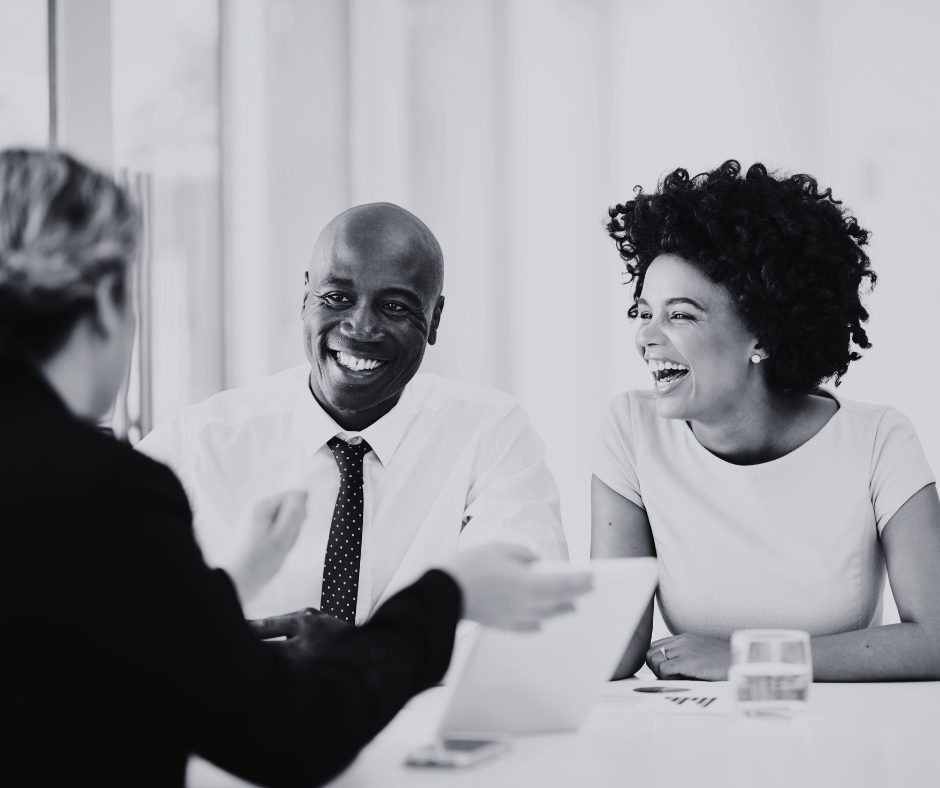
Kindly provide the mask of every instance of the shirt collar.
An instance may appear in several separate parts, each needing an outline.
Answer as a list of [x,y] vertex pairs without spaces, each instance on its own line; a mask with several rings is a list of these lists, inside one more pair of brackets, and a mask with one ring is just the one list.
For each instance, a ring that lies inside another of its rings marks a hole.
[[368,443],[383,466],[387,466],[404,437],[411,420],[412,384],[406,385],[398,402],[389,412],[373,424],[359,432],[345,431],[326,413],[316,400],[309,388],[309,369],[308,376],[304,378],[302,387],[298,394],[298,400],[296,410],[300,423],[302,439],[310,456],[320,450],[332,437],[339,436],[344,440],[355,435],[361,435]]

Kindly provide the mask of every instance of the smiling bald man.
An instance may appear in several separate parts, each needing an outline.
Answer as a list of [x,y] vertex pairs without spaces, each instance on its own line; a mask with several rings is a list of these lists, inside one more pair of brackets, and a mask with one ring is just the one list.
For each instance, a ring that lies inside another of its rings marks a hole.
[[302,314],[304,344],[309,364],[278,373],[252,386],[222,393],[171,418],[137,446],[172,468],[181,478],[193,504],[197,537],[209,563],[226,568],[245,513],[261,500],[286,489],[307,489],[308,516],[280,569],[255,597],[242,600],[246,616],[260,618],[312,606],[350,623],[363,623],[382,601],[465,547],[495,540],[521,543],[546,560],[568,557],[561,525],[557,487],[544,461],[544,447],[518,403],[504,393],[467,382],[453,382],[431,374],[417,374],[427,345],[435,344],[445,302],[443,256],[436,238],[420,219],[396,205],[381,203],[353,207],[331,221],[318,238],[306,277]]

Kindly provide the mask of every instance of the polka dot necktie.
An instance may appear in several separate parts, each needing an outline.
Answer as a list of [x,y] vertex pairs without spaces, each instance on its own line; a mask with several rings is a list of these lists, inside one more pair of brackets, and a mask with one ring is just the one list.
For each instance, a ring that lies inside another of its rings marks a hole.
[[357,605],[363,522],[363,458],[371,449],[368,443],[361,439],[354,445],[334,436],[328,443],[340,471],[340,487],[334,509],[324,565],[320,608],[322,612],[354,625]]

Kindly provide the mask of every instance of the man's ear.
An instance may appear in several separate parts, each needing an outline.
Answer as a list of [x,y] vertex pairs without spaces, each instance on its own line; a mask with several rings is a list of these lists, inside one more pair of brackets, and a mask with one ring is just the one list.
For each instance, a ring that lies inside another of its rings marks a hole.
[[428,344],[433,346],[436,342],[437,334],[437,330],[439,326],[445,301],[445,297],[441,294],[433,311],[428,339]]
[[309,292],[309,271],[305,271],[304,276],[304,293],[301,312],[301,318],[303,316],[308,298]]

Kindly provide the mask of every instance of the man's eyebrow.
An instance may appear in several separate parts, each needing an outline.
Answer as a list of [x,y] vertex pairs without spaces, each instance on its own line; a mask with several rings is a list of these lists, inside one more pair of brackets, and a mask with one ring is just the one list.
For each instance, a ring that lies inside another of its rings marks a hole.
[[328,276],[319,282],[320,286],[325,285],[347,287],[351,288],[355,286],[355,284],[352,280],[344,278],[331,276]]
[[[678,304],[689,304],[703,312],[707,312],[708,310],[698,302],[691,298],[687,297],[675,297],[666,300],[663,306],[672,306]],[[637,301],[637,305],[642,304],[648,307],[649,305],[645,298],[641,297]]]
[[[404,286],[394,286],[382,290],[379,296],[383,298],[392,297],[397,297],[411,299],[417,302],[422,302],[421,294],[417,291]],[[356,284],[353,280],[342,277],[328,276],[319,282],[318,287],[342,287],[355,290]]]
[[418,302],[422,302],[422,297],[417,291],[404,287],[399,286],[383,289],[381,292],[382,297],[393,297],[397,296],[414,299]]

